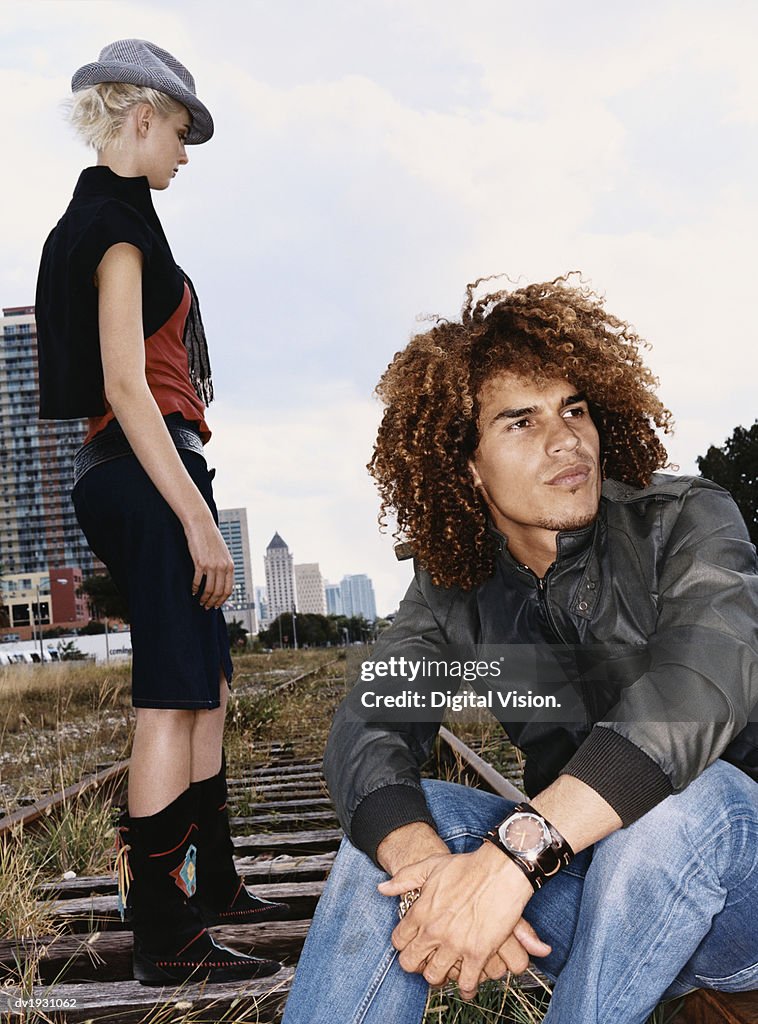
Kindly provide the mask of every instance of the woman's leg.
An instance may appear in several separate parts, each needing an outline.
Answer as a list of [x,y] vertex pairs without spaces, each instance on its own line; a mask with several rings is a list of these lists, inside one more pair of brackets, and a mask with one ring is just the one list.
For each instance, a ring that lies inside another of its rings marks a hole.
[[236,871],[227,805],[226,771],[222,748],[225,712],[230,691],[223,670],[220,675],[220,707],[214,710],[196,712],[191,738],[191,789],[199,831],[197,837],[197,891],[192,901],[207,925],[255,923],[287,915],[288,905],[264,900],[250,894]]
[[129,771],[129,813],[135,817],[151,815],[168,805],[194,782],[216,775],[220,772],[225,713],[228,701],[229,687],[222,672],[220,679],[220,707],[213,710],[188,710],[136,708],[136,724]]
[[188,710],[136,708],[136,725],[129,770],[129,813],[136,818],[153,815],[167,806],[189,787],[191,779],[191,740],[196,712]]
[[229,687],[222,670],[219,680],[219,694],[220,704],[218,708],[210,710],[195,711],[190,740],[190,781],[194,783],[217,775],[221,769],[222,752],[225,717],[229,694]]
[[118,829],[122,844],[120,858],[128,852],[128,861],[121,866],[131,874],[130,899],[134,937],[133,976],[144,984],[166,984],[205,978],[214,982],[242,981],[276,972],[280,966],[276,961],[259,960],[215,944],[194,902],[198,876],[197,863],[202,841],[195,787],[191,785],[193,740],[199,744],[201,765],[219,761],[223,716],[216,712],[137,709],[137,727],[131,760],[129,810]]

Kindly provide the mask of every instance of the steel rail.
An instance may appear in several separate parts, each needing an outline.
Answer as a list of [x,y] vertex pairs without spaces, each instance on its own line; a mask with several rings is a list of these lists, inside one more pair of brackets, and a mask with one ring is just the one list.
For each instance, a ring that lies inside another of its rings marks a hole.
[[518,802],[525,800],[524,794],[498,771],[445,727],[441,726],[439,733],[440,738],[454,754],[460,758],[464,765],[472,771],[491,791],[504,798]]

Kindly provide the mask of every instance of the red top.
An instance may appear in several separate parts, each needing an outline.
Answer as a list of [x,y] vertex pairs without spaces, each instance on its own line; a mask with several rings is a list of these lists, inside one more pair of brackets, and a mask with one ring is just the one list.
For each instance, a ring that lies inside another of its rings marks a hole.
[[[145,370],[148,386],[162,415],[178,412],[187,420],[197,424],[204,445],[210,439],[211,433],[204,419],[205,407],[190,382],[188,356],[183,340],[185,322],[191,305],[191,293],[186,282],[181,302],[169,319],[152,335],[145,339]],[[103,416],[89,419],[89,430],[84,443],[88,442],[116,417],[104,395],[106,412]]]

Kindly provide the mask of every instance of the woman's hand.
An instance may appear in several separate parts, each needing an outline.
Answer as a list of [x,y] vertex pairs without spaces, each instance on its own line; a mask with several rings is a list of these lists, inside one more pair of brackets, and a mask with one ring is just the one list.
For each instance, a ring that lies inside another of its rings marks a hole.
[[219,608],[231,596],[234,580],[234,565],[226,544],[209,511],[207,516],[186,523],[184,527],[188,545],[195,569],[192,585],[192,593],[199,595],[200,604],[206,609]]

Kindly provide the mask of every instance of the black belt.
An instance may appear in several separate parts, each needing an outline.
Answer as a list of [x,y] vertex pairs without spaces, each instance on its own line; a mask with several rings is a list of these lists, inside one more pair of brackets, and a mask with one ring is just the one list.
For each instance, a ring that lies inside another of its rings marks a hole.
[[[86,473],[95,466],[134,453],[122,429],[107,428],[96,435],[93,439],[78,450],[74,457],[74,487]],[[167,422],[166,425],[176,448],[203,454],[203,443],[198,433],[191,428]]]

